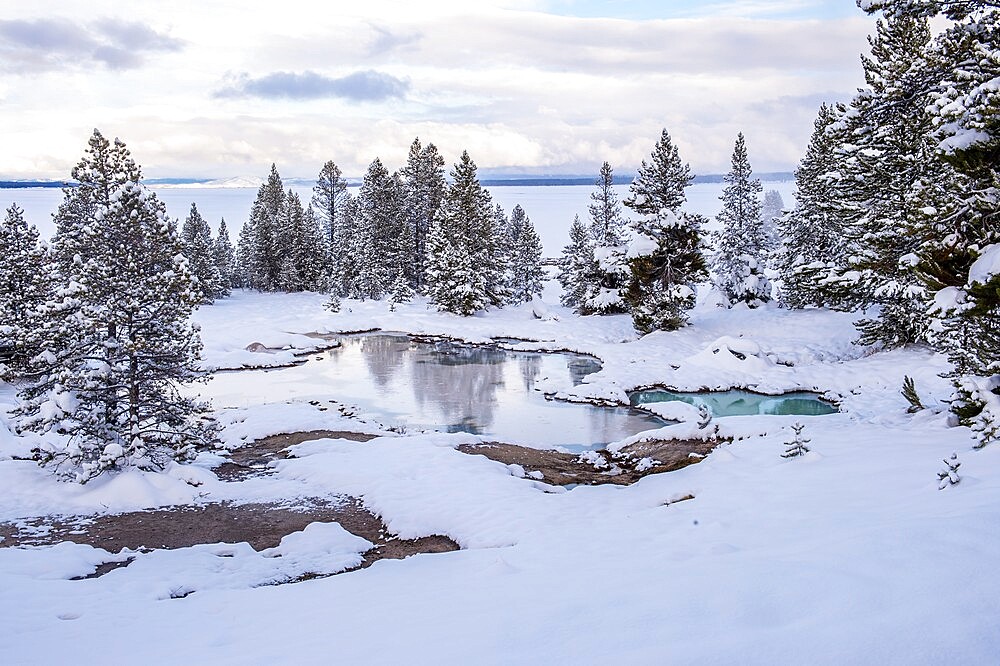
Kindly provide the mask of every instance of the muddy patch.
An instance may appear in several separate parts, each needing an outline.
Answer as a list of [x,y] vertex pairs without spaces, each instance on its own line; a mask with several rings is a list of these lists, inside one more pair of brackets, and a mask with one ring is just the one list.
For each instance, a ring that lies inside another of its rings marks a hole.
[[378,435],[344,431],[314,430],[299,432],[278,434],[263,438],[229,452],[229,460],[214,468],[213,472],[223,481],[240,481],[267,473],[270,462],[288,458],[287,448],[308,441],[323,439],[345,439],[358,442],[365,442],[375,439]]
[[[235,504],[227,502],[116,514],[75,517],[41,517],[0,524],[0,547],[49,545],[68,540],[117,553],[126,548],[131,550],[174,549],[200,544],[248,542],[257,551],[277,546],[283,536],[300,531],[313,522],[338,522],[346,531],[371,541],[375,546],[364,554],[362,569],[382,559],[401,559],[415,554],[447,552],[460,549],[457,543],[444,535],[432,535],[414,539],[402,539],[390,533],[381,519],[366,508],[360,500],[349,496],[333,499],[319,498],[299,499],[287,504]],[[103,563],[90,577],[95,577],[129,563]]]
[[483,456],[508,465],[516,464],[523,468],[527,476],[555,486],[607,484],[629,485],[648,475],[676,470],[700,461],[723,441],[713,440],[657,440],[635,443],[613,453],[606,450],[590,451],[581,454],[563,453],[551,450],[542,450],[508,444],[494,443],[459,445],[458,450],[464,453]]

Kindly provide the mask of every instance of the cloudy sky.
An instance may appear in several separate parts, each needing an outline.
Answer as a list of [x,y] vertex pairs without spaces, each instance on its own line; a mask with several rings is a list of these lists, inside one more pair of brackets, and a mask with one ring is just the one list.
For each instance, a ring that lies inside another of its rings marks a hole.
[[622,174],[635,170],[665,126],[697,173],[726,172],[736,132],[744,131],[756,171],[791,170],[803,152],[819,102],[846,99],[862,82],[858,57],[873,23],[848,0],[754,0],[743,2],[640,0],[341,0],[271,2],[206,0],[65,2],[0,0],[0,123],[4,128],[0,178],[65,178],[82,153],[93,127],[125,140],[148,177],[196,177],[263,176],[273,161],[285,177],[314,177],[325,160],[333,159],[350,175],[360,175],[376,155],[391,167],[401,166],[413,137],[436,143],[450,163],[466,148],[485,173],[593,174],[606,159]]

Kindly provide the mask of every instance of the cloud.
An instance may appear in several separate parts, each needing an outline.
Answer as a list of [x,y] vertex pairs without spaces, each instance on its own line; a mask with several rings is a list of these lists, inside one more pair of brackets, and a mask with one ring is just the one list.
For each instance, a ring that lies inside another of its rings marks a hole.
[[113,70],[129,69],[139,67],[149,54],[181,51],[184,45],[182,41],[157,31],[145,24],[114,19],[102,19],[83,25],[66,19],[41,18],[21,20],[0,20],[0,69],[10,72],[39,71],[86,67],[97,64]]
[[410,32],[400,33],[370,22],[369,26],[374,34],[368,48],[369,55],[379,55],[398,50],[411,50],[424,36],[419,32]]
[[409,88],[407,81],[374,70],[362,70],[336,79],[311,71],[301,73],[287,72],[277,72],[254,78],[246,74],[231,77],[225,86],[215,92],[214,96],[223,98],[254,97],[268,99],[310,100],[328,98],[336,98],[361,102],[372,102],[403,97]]

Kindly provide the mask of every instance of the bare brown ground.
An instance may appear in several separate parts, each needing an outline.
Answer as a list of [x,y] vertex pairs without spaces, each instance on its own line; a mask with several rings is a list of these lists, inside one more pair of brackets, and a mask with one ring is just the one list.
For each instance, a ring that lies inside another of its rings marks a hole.
[[[605,450],[595,452],[601,457],[597,464],[582,461],[580,455],[546,450],[541,450],[501,443],[469,444],[460,445],[458,449],[465,453],[483,456],[505,464],[519,464],[529,474],[536,472],[542,474],[541,480],[552,485],[569,485],[580,484],[589,485],[606,484],[629,485],[648,475],[676,470],[699,461],[722,442],[715,440],[656,440],[632,444],[613,454]],[[649,457],[654,463],[640,470],[639,462]]]
[[[414,539],[402,539],[390,533],[380,517],[368,510],[358,498],[345,496],[337,498],[315,498],[297,499],[281,504],[236,504],[228,502],[173,506],[161,509],[114,514],[98,514],[86,516],[42,516],[11,522],[0,522],[0,547],[46,545],[69,541],[117,552],[123,549],[139,550],[183,548],[199,544],[246,542],[257,551],[277,546],[283,536],[300,531],[313,522],[337,522],[348,532],[366,539],[375,545],[364,554],[362,569],[382,559],[400,559],[422,553],[437,553],[459,550],[458,544],[444,535],[431,535]],[[288,457],[284,448],[307,441],[329,438],[338,438],[361,442],[372,440],[374,435],[342,431],[318,430],[274,435],[231,451],[231,460],[214,469],[221,480],[236,481],[265,473],[269,462]],[[103,563],[88,578],[103,575],[132,561]]]
[[275,460],[288,458],[288,454],[284,449],[303,442],[321,439],[345,439],[358,442],[366,442],[377,437],[373,435],[343,431],[314,430],[301,432],[278,434],[260,439],[230,452],[230,460],[213,469],[214,473],[223,481],[238,481],[264,473],[269,463]]
[[[69,541],[117,552],[125,548],[136,550],[184,548],[198,544],[247,542],[258,551],[278,545],[283,536],[302,530],[312,522],[337,522],[347,531],[371,541],[375,546],[365,553],[361,569],[383,559],[400,559],[419,553],[434,553],[458,550],[459,546],[446,536],[434,535],[413,539],[401,539],[390,533],[380,518],[372,513],[356,498],[345,497],[333,500],[320,498],[302,499],[290,505],[214,503],[117,514],[74,517],[40,517],[14,523],[0,523],[0,547],[45,545]],[[98,573],[104,573],[118,567],[109,563]]]

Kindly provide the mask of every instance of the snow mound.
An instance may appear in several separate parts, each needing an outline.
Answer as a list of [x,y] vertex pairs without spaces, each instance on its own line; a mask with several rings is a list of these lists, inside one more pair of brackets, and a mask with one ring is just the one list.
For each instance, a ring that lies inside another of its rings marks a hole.
[[771,356],[764,353],[760,346],[751,340],[727,336],[723,336],[711,343],[700,352],[686,359],[690,363],[724,369],[735,369],[750,372],[763,371],[774,366],[775,362]]
[[698,408],[688,403],[674,400],[654,403],[648,403],[641,405],[642,409],[652,413],[659,417],[669,421],[675,421],[683,423],[688,422],[698,422],[700,415]]

